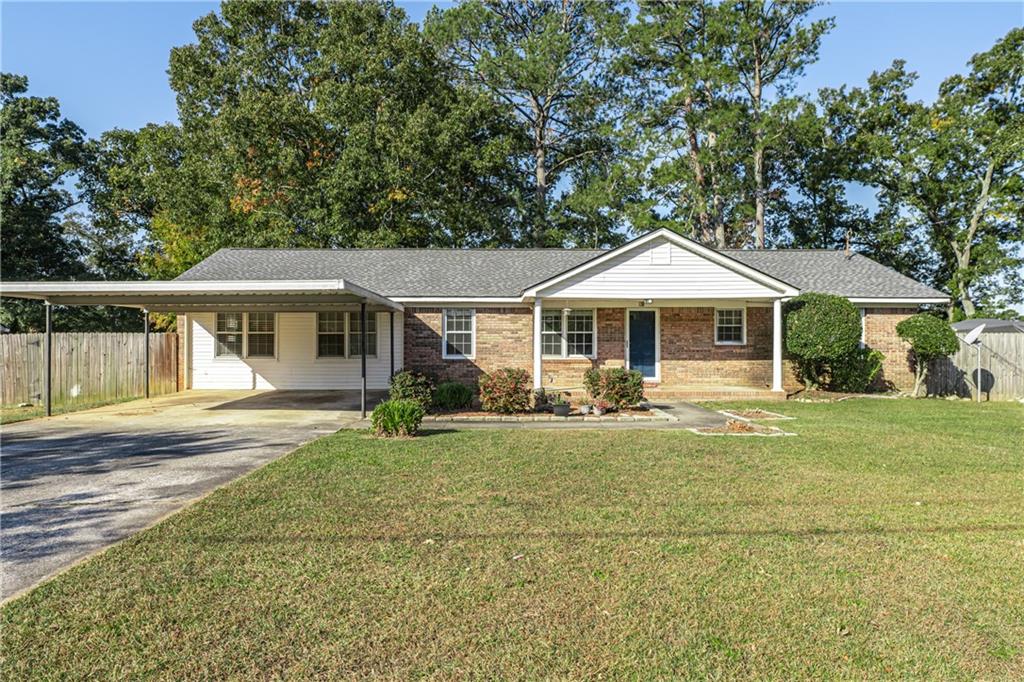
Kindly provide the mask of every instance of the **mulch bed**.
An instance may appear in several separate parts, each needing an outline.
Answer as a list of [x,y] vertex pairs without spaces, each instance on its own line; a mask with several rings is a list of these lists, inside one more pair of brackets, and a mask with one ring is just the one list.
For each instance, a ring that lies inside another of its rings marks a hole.
[[736,409],[726,411],[728,414],[747,419],[764,420],[793,419],[791,417],[757,408],[740,410]]

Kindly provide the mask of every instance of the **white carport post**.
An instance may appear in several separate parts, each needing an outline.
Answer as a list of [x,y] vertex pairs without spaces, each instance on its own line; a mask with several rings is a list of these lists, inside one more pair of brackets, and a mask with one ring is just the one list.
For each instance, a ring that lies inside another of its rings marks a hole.
[[780,298],[773,300],[773,345],[772,368],[772,391],[783,392],[782,377],[782,303]]
[[540,389],[542,386],[542,345],[541,341],[542,337],[542,300],[539,296],[534,298],[533,323],[533,381],[534,389]]
[[361,418],[366,419],[366,400],[367,378],[367,327],[366,304],[365,299],[360,305],[360,339],[361,361]]

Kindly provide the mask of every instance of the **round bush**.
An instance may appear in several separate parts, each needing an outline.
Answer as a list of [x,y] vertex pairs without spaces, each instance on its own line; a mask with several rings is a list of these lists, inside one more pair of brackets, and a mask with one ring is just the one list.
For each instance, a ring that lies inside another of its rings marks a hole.
[[455,410],[467,408],[471,405],[475,394],[471,388],[463,384],[456,382],[445,382],[438,385],[434,393],[434,406],[442,410]]
[[911,346],[914,358],[915,379],[914,396],[918,394],[926,379],[928,364],[933,360],[949,356],[958,350],[959,340],[949,324],[942,319],[926,313],[919,313],[903,320],[895,326],[897,334]]
[[855,349],[851,353],[829,362],[830,388],[839,391],[855,393],[864,393],[871,389],[882,368],[885,357],[880,351],[864,347]]
[[785,321],[785,333],[786,349],[796,361],[806,388],[812,389],[818,386],[826,364],[845,356],[857,349],[861,336],[861,321],[859,311],[848,299],[838,296],[811,292],[795,297],[786,304]]
[[418,431],[424,416],[424,410],[420,403],[414,400],[389,400],[378,404],[372,413],[371,420],[372,428],[376,435],[383,437],[414,436]]
[[432,378],[427,375],[417,372],[407,370],[396,373],[392,378],[389,393],[389,400],[414,400],[425,410],[429,408],[433,401],[434,385]]

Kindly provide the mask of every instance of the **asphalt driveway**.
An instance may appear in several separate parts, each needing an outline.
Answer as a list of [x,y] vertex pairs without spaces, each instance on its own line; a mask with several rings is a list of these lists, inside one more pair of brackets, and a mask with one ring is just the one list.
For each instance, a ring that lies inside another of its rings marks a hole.
[[3,426],[0,441],[0,598],[9,598],[91,554],[138,531],[214,489],[294,449],[298,445],[359,421],[358,393],[347,391],[191,391],[183,393]]

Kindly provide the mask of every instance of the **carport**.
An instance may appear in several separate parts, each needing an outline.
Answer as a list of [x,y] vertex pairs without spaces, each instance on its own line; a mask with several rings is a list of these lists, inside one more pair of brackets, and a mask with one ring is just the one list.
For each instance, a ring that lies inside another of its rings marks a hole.
[[405,310],[401,304],[343,279],[324,280],[178,281],[106,282],[5,282],[0,285],[0,296],[43,300],[46,313],[45,342],[44,404],[47,416],[52,414],[51,397],[53,306],[101,305],[134,308],[142,311],[146,341],[144,395],[149,398],[149,312],[184,314],[210,312],[234,312],[242,309],[269,312],[285,312],[358,311],[360,322],[360,353],[361,375],[360,410],[363,418],[366,414],[367,372],[367,313],[387,312],[391,323],[389,327],[391,374],[394,373],[395,339],[394,313]]

